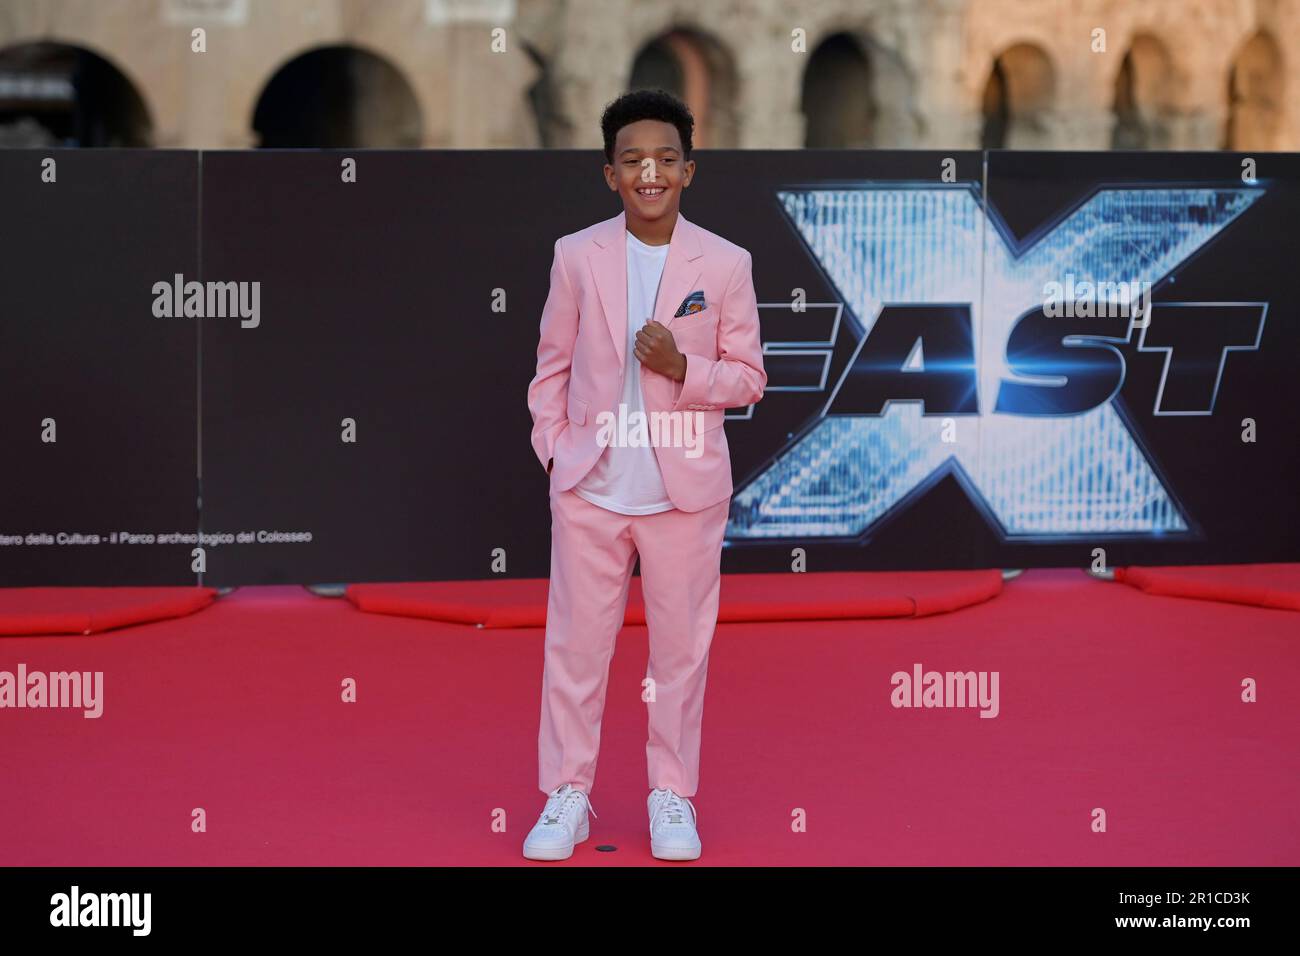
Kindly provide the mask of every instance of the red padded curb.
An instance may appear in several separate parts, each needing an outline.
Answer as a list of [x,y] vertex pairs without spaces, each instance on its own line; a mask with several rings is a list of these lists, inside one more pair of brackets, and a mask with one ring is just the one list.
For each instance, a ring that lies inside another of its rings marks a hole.
[[217,595],[216,589],[196,587],[34,587],[30,588],[0,588],[0,636],[18,636],[72,634],[84,635],[130,625],[187,615],[210,605]]
[[1172,566],[1116,568],[1115,579],[1150,594],[1200,599],[1288,610],[1300,610],[1300,564],[1255,564],[1208,566]]
[[[996,569],[967,571],[738,574],[722,576],[719,623],[742,622],[914,617],[950,612],[996,597],[1002,590],[1002,573]],[[497,629],[545,626],[548,578],[433,582],[357,584],[349,587],[345,596],[362,612],[425,618]],[[632,578],[624,625],[644,625],[645,613],[639,577]]]

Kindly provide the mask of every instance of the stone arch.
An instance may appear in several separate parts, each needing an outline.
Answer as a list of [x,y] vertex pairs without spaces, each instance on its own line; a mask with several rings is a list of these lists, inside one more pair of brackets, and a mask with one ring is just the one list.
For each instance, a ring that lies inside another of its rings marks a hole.
[[1038,45],[1022,42],[1010,46],[995,58],[984,90],[982,107],[983,115],[982,146],[986,148],[1042,149],[1053,145],[1053,113],[1056,95],[1056,72],[1048,55]]
[[153,143],[153,123],[140,88],[123,70],[107,58],[81,44],[51,40],[20,42],[0,49],[0,146],[148,147]]
[[1281,50],[1271,35],[1265,31],[1259,31],[1246,42],[1233,60],[1228,81],[1228,115],[1223,148],[1236,151],[1275,149],[1281,131],[1284,87],[1284,65]]
[[804,130],[804,148],[843,148],[902,147],[914,144],[919,134],[919,115],[915,103],[915,79],[898,54],[876,41],[871,33],[848,29],[827,33],[809,55],[801,78],[799,107]]
[[726,48],[709,34],[690,28],[673,28],[645,43],[634,57],[627,90],[662,88],[683,100],[691,110],[695,120],[693,148],[736,148],[739,144],[739,127],[736,101],[738,84],[734,59]]
[[415,91],[401,70],[385,57],[351,42],[314,47],[285,60],[266,82],[256,100],[251,124],[258,146],[282,148],[297,147],[334,148],[360,147],[385,148],[416,148],[422,143],[422,118]]
[[1135,36],[1122,62],[1115,81],[1115,95],[1113,103],[1114,125],[1112,131],[1111,147],[1115,149],[1169,149],[1171,144],[1171,118],[1175,111],[1177,94],[1172,58],[1165,44],[1149,33]]
[[800,109],[804,117],[804,148],[853,148],[870,146],[879,111],[874,94],[872,70],[866,52],[850,33],[838,32],[824,38],[810,54],[801,83]]
[[533,145],[543,148],[552,148],[568,142],[572,134],[572,125],[563,111],[549,64],[543,55],[532,45],[523,42],[523,47],[536,73],[536,77],[526,90],[526,108],[536,131],[536,141]]

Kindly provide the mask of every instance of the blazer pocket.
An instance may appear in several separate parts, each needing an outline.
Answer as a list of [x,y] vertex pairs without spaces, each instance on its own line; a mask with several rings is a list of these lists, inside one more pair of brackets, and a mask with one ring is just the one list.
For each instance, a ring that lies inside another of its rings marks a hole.
[[674,318],[672,323],[669,327],[670,331],[685,330],[708,326],[718,318],[718,311],[713,305],[699,311]]
[[585,424],[588,404],[586,400],[579,398],[571,392],[568,397],[567,412],[568,418],[572,423],[580,425]]

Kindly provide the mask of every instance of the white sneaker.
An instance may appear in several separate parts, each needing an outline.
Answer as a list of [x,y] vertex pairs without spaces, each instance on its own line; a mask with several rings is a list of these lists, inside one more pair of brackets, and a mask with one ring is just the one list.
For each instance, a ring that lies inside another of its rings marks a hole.
[[549,794],[545,808],[524,842],[523,853],[525,858],[537,860],[562,860],[571,857],[575,844],[588,840],[589,832],[588,812],[597,817],[586,793],[566,783],[558,787]]
[[654,857],[666,860],[695,860],[701,855],[702,846],[696,827],[696,811],[690,800],[667,788],[659,788],[651,791],[647,801],[650,821],[651,850]]

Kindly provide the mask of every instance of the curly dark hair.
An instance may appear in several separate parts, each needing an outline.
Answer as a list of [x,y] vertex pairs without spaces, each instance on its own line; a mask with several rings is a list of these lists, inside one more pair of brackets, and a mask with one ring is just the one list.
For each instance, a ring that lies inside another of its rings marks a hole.
[[662,89],[633,91],[624,94],[606,106],[602,114],[601,125],[604,141],[604,151],[607,162],[613,165],[613,151],[617,132],[625,126],[643,119],[660,120],[674,125],[679,133],[683,149],[683,160],[689,160],[692,148],[693,117],[688,107],[676,97]]

